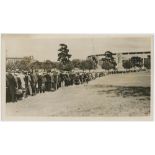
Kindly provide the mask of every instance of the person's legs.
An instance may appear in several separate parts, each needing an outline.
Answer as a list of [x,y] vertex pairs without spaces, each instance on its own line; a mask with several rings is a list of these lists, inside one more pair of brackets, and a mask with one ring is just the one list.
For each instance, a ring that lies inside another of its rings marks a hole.
[[12,88],[10,88],[11,101],[12,102],[16,102],[17,101],[16,96],[16,90]]
[[39,88],[39,92],[42,93],[42,89],[40,85]]
[[9,93],[9,88],[6,88],[6,102],[10,102],[11,100],[10,91]]

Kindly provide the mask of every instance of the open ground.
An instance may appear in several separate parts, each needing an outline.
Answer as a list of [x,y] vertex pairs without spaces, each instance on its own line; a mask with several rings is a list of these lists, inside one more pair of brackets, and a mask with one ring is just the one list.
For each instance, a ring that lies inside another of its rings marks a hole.
[[86,116],[95,117],[99,116],[100,117],[131,116],[150,116],[150,72],[137,72],[135,73],[117,74],[107,75],[92,81],[87,84],[80,85],[76,85],[62,88],[54,92],[48,92],[36,95],[14,103],[10,103],[6,104],[6,116],[20,116],[24,117],[35,116],[44,116],[49,117],[58,116],[63,117],[61,116],[77,117]]

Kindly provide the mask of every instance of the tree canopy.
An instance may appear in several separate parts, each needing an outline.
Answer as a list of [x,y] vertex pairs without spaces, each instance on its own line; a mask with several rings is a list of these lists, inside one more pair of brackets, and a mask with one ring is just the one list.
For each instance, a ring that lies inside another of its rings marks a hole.
[[74,68],[80,68],[81,60],[79,59],[73,59],[72,62]]
[[132,67],[137,67],[141,68],[143,65],[143,59],[142,58],[137,56],[133,56],[132,58],[131,56],[130,62],[131,60]]
[[87,59],[89,60],[82,60],[80,64],[80,69],[84,71],[85,70],[89,70],[89,71],[93,69],[96,69],[96,65],[93,60]]
[[123,64],[124,69],[128,69],[132,68],[132,65],[130,59],[128,60],[124,60],[122,66]]
[[116,69],[116,65],[117,65],[116,61],[114,60],[112,52],[108,51],[106,52],[105,53],[105,58],[102,58],[102,69],[108,70],[112,69]]
[[69,50],[66,44],[60,44],[60,49],[58,49],[59,53],[58,54],[58,61],[62,63],[64,65],[66,65],[69,61],[70,63],[70,59],[72,55],[69,54]]

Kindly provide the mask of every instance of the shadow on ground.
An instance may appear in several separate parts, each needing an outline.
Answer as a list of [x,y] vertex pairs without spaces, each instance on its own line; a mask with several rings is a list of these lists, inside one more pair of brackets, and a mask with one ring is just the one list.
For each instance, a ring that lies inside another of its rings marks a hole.
[[[126,97],[143,97],[141,96],[145,97],[146,100],[150,100],[150,87],[140,87],[126,86],[101,86],[98,85],[94,86],[101,89],[97,91],[100,95],[101,94],[103,93],[108,95],[109,93],[109,95],[112,94],[116,96],[121,96],[125,98]],[[103,87],[103,89],[101,88]]]

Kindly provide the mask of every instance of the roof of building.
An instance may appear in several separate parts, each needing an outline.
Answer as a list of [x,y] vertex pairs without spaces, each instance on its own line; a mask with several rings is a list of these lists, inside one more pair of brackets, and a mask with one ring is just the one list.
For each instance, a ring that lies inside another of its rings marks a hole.
[[[144,51],[142,52],[130,52],[116,53],[111,53],[114,55],[120,54],[124,55],[133,54],[150,54],[152,52],[150,51]],[[105,52],[104,54],[98,54],[90,55],[87,57],[98,56],[105,56]]]

